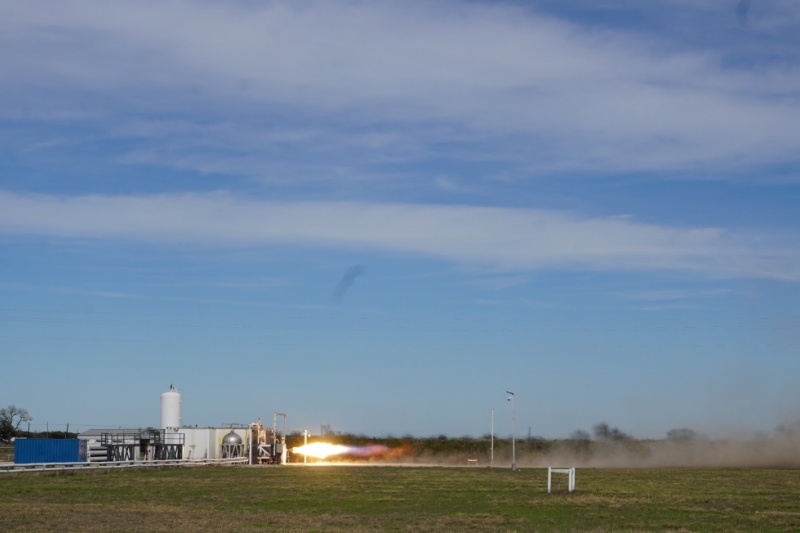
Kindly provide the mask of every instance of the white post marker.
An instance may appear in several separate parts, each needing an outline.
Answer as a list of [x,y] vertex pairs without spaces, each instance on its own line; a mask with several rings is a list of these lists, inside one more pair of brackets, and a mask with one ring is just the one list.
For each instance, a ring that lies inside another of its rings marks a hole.
[[558,468],[548,467],[548,471],[547,492],[551,494],[552,478],[552,474],[555,473],[568,474],[568,490],[570,493],[575,491],[575,467],[565,468]]
[[515,439],[516,434],[515,427],[515,394],[509,390],[505,392],[510,396],[506,399],[512,403],[512,464],[511,466],[512,470],[516,471]]

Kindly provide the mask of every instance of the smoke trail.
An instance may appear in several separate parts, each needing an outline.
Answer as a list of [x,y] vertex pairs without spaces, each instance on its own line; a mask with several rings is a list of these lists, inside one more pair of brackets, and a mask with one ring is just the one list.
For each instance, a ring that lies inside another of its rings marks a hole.
[[741,27],[747,27],[748,23],[748,14],[751,4],[751,0],[740,0],[737,5],[736,9],[736,13],[737,19]]
[[365,269],[360,265],[352,265],[346,271],[337,285],[332,295],[332,300],[336,303],[340,303],[342,302],[347,291],[352,285],[357,277],[363,275]]
[[362,457],[369,457],[380,456],[385,455],[389,453],[389,447],[382,445],[368,445],[370,446],[354,447],[350,447],[348,454],[357,456]]

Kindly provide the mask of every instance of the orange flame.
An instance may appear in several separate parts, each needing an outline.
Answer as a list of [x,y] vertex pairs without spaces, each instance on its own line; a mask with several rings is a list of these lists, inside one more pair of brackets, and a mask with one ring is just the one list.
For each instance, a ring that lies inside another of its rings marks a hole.
[[348,446],[319,442],[303,445],[305,446],[294,447],[292,451],[295,453],[299,453],[309,457],[313,457],[323,459],[336,455],[348,454],[352,449]]
[[367,457],[386,456],[392,453],[385,445],[378,445],[358,446],[334,444],[319,442],[309,444],[293,448],[292,451],[298,453],[311,457],[322,459],[338,455],[348,455],[360,457]]

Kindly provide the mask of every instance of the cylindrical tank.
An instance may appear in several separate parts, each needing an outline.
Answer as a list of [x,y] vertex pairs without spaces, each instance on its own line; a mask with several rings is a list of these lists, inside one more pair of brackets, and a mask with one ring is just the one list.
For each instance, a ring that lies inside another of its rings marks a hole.
[[162,393],[161,398],[161,429],[176,431],[181,427],[181,395],[171,384],[169,391]]

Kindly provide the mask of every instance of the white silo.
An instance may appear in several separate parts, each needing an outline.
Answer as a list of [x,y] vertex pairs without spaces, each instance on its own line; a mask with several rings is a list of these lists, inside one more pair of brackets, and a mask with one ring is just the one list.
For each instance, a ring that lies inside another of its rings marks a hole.
[[161,429],[172,431],[177,431],[181,425],[181,396],[174,386],[170,385],[170,390],[161,394]]

